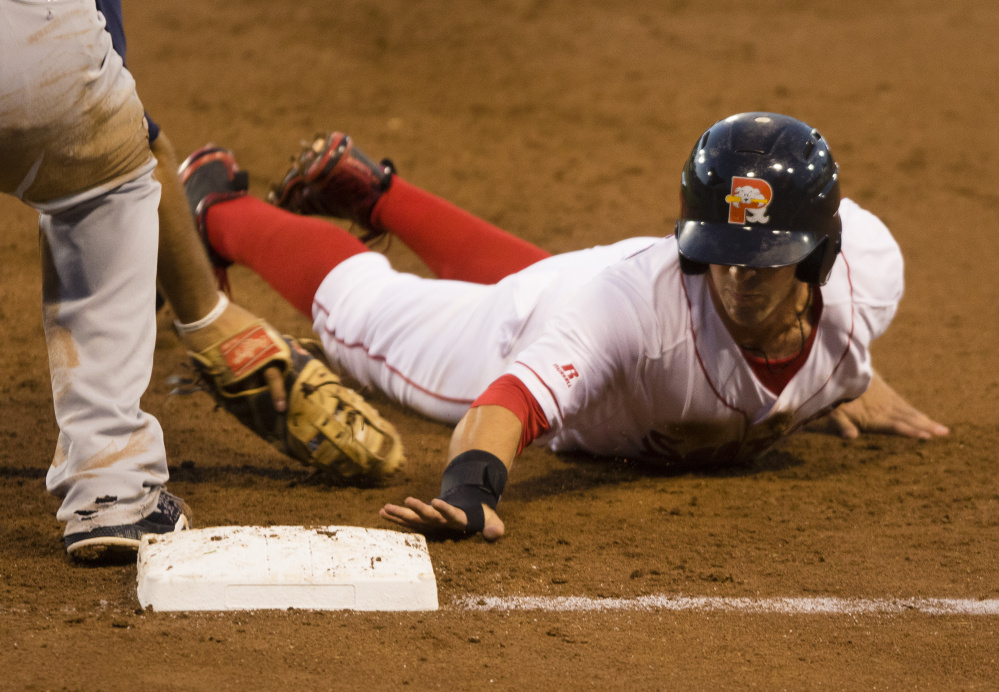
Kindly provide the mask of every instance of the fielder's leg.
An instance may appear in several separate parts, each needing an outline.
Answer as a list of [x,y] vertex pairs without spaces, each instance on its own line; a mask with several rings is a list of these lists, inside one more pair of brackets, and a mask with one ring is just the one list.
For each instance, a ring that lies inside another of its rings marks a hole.
[[48,346],[55,415],[60,428],[59,442],[46,481],[48,491],[64,499],[56,517],[66,524],[67,547],[72,554],[75,545],[111,527],[132,526],[157,511],[168,473],[162,433],[158,420],[140,409],[139,402],[150,380],[156,334],[155,299],[158,185],[148,172],[109,193],[52,214],[41,214],[44,324]]

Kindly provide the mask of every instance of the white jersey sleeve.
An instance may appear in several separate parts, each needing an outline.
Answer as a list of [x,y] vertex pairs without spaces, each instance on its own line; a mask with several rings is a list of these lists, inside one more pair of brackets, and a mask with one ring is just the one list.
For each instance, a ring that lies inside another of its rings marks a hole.
[[853,300],[872,340],[884,333],[893,318],[904,289],[904,266],[900,249],[886,226],[877,216],[863,209],[850,199],[843,199],[840,208],[843,229],[841,257],[839,261],[848,265]]
[[644,336],[659,332],[644,320],[643,297],[632,294],[627,288],[601,277],[584,287],[571,302],[563,306],[562,312],[552,319],[543,333],[525,352],[519,355],[509,371],[524,382],[544,411],[550,424],[559,425],[567,415],[578,409],[597,410],[605,403],[600,396],[607,385],[623,375],[645,349]]

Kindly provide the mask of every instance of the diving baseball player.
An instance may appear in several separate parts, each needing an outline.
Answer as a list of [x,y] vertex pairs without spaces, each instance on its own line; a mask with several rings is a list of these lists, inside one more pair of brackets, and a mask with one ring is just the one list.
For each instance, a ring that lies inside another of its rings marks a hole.
[[[271,195],[278,209],[248,197],[231,183],[238,168],[230,153],[211,147],[215,160],[192,173],[215,192],[202,197],[197,222],[218,264],[238,262],[256,271],[313,321],[331,361],[361,382],[430,417],[456,424],[439,497],[428,504],[414,497],[380,510],[384,519],[417,530],[455,529],[497,539],[506,530],[495,510],[515,457],[529,443],[554,450],[655,460],[713,463],[755,458],[807,423],[836,411],[841,428],[848,435],[854,426],[924,437],[946,434],[948,430],[904,402],[872,370],[868,345],[888,327],[903,292],[902,257],[886,226],[839,193],[839,170],[823,137],[806,123],[774,113],[743,113],[717,122],[698,139],[681,173],[682,211],[672,237],[638,238],[554,257],[405,182],[387,160],[375,165],[340,132],[314,142]],[[397,272],[352,235],[311,216],[290,216],[280,209],[348,218],[371,235],[390,232],[413,249],[442,280],[429,280]]]

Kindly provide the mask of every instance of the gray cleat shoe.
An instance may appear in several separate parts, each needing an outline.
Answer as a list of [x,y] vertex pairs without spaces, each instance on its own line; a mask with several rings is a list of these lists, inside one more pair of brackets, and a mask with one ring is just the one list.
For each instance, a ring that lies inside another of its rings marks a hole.
[[[73,558],[84,561],[102,560],[106,558],[134,556],[140,544],[141,537],[146,534],[165,534],[190,528],[191,518],[191,511],[183,500],[164,490],[160,493],[155,510],[135,523],[109,526],[93,526],[89,530],[65,535],[64,540],[68,554]],[[109,502],[113,502],[115,498],[104,498]]]

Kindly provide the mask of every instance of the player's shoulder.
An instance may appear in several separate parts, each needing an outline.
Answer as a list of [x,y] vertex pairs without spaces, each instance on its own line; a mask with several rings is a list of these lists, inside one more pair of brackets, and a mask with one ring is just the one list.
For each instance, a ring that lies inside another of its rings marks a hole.
[[843,225],[841,258],[837,264],[844,264],[853,300],[875,303],[895,303],[901,298],[903,287],[904,262],[900,248],[887,226],[873,213],[865,209],[849,198],[843,198],[840,207],[840,215]]
[[842,240],[844,249],[857,253],[893,253],[901,255],[898,245],[888,228],[880,218],[851,199],[843,198],[840,205],[839,212],[843,228]]
[[604,274],[606,280],[633,294],[650,307],[654,307],[656,300],[664,291],[668,292],[668,284],[679,284],[679,259],[675,239],[672,235],[661,238],[643,239],[649,242],[634,245],[631,252],[624,255],[620,261],[608,267]]
[[656,239],[625,257],[601,274],[602,293],[613,294],[619,309],[630,313],[637,322],[643,325],[642,334],[647,341],[646,349],[657,353],[681,337],[688,322],[688,306],[686,301],[675,238],[671,235]]

